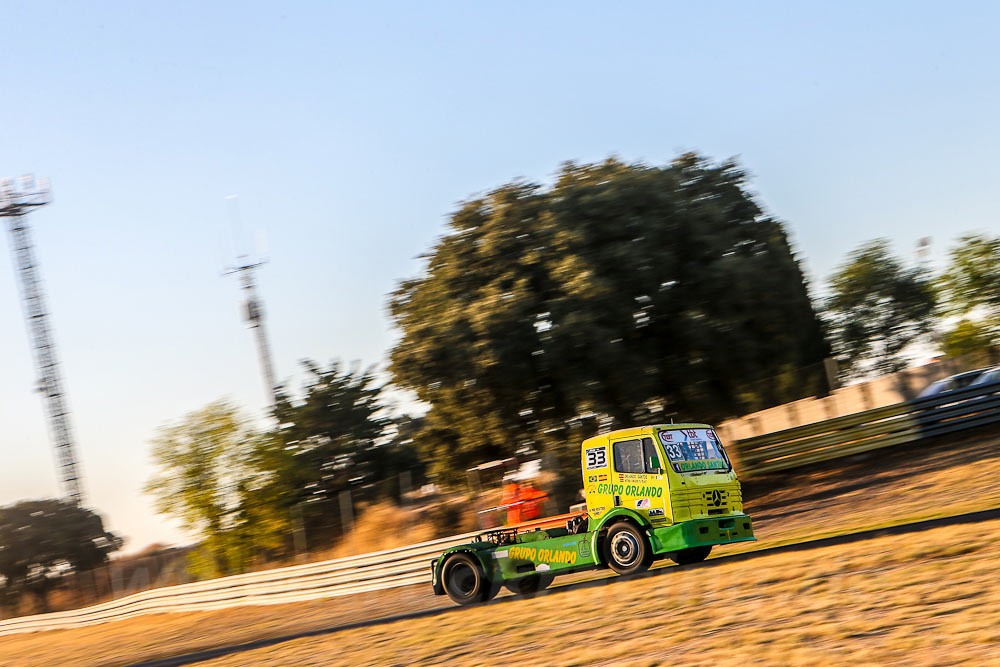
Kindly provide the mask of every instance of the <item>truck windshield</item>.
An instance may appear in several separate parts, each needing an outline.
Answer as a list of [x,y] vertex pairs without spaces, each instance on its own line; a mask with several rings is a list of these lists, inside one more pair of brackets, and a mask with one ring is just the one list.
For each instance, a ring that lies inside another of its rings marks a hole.
[[716,433],[710,428],[686,428],[659,431],[659,436],[667,457],[677,472],[684,472],[714,470],[728,471],[731,467]]

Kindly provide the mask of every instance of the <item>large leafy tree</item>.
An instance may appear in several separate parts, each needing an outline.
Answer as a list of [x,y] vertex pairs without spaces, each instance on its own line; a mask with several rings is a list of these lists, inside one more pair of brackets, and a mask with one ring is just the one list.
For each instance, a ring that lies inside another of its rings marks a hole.
[[370,370],[351,369],[345,370],[335,361],[327,370],[308,360],[303,365],[307,373],[302,400],[297,401],[285,394],[280,395],[274,413],[280,425],[280,439],[286,448],[293,452],[310,477],[309,484],[312,493],[329,494],[343,489],[351,478],[368,479],[379,476],[378,463],[380,455],[376,446],[387,424],[380,399],[380,389],[375,383]]
[[980,316],[977,324],[969,323],[964,327],[974,326],[994,340],[1000,335],[1000,238],[979,234],[965,236],[960,239],[958,245],[951,249],[948,267],[939,280],[939,284],[944,310],[950,314],[965,316],[974,314]]
[[226,574],[244,569],[254,555],[253,532],[255,526],[249,521],[248,508],[244,498],[257,473],[252,466],[252,454],[260,438],[234,406],[224,401],[217,401],[184,417],[180,422],[162,427],[154,438],[152,453],[157,470],[145,488],[154,497],[157,511],[177,518],[183,528],[203,539],[202,548],[194,556],[197,573],[207,575]]
[[[443,475],[526,446],[538,449],[591,431],[599,425],[620,425],[666,419],[714,420],[823,391],[820,364],[827,350],[804,280],[781,223],[764,214],[745,188],[745,173],[731,162],[714,165],[691,153],[662,168],[610,160],[597,164],[565,164],[552,188],[516,181],[463,204],[451,217],[449,230],[428,255],[425,274],[402,283],[390,298],[390,312],[402,335],[390,356],[394,381],[431,406],[418,441]],[[777,375],[796,375],[796,382],[772,382]]]
[[45,606],[45,592],[68,572],[90,570],[105,563],[109,554],[121,548],[123,540],[105,529],[101,517],[90,510],[62,500],[46,499],[25,501],[0,508],[0,574],[4,578],[4,593],[17,595],[29,590],[36,593]]
[[201,538],[201,546],[191,557],[194,574],[212,576],[244,570],[253,560],[287,554],[293,547],[293,532],[304,528],[312,545],[329,540],[340,532],[340,493],[349,489],[355,502],[399,495],[398,472],[411,470],[413,483],[419,482],[422,466],[412,445],[413,426],[406,417],[393,421],[385,417],[380,390],[369,370],[343,369],[335,362],[328,369],[304,361],[307,376],[300,399],[282,391],[272,413],[277,424],[266,432],[252,427],[233,405],[220,400],[186,416],[179,422],[161,428],[153,442],[153,458],[158,469],[145,488],[154,497],[158,511],[176,517],[184,528]]
[[339,495],[349,489],[355,502],[398,497],[400,489],[399,473],[409,471],[414,482],[418,481],[423,466],[412,445],[412,423],[406,418],[391,420],[382,401],[382,388],[377,385],[371,369],[345,368],[335,361],[327,369],[307,360],[303,365],[307,374],[300,399],[282,392],[273,412],[279,427],[256,451],[258,469],[269,471],[266,483],[258,486],[255,492],[274,504],[282,505],[309,523],[309,535],[335,534],[339,529]]
[[989,348],[993,340],[993,332],[982,323],[963,318],[956,323],[952,328],[942,334],[940,340],[941,349],[948,357],[965,357],[974,363],[989,363]]
[[873,373],[884,374],[898,371],[906,366],[905,349],[929,334],[935,320],[935,294],[931,280],[921,268],[906,268],[892,253],[887,240],[876,240],[864,244],[850,254],[829,280],[829,295],[825,303],[825,311],[835,348],[846,362],[845,369],[848,374],[859,376]]

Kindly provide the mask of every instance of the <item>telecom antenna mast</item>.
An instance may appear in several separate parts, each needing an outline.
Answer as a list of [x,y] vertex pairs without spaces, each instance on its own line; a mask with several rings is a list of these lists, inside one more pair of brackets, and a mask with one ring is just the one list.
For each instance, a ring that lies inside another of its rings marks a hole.
[[43,179],[36,185],[32,176],[21,177],[18,188],[11,179],[0,179],[0,217],[8,218],[8,225],[29,335],[39,376],[38,390],[42,393],[57,458],[59,477],[64,496],[77,505],[82,504],[83,498],[72,430],[55,347],[27,219],[27,212],[50,203],[50,192],[47,180]]
[[267,395],[272,406],[277,403],[277,390],[272,361],[270,347],[265,327],[263,304],[257,290],[255,270],[265,263],[264,261],[248,262],[246,256],[240,256],[238,265],[228,269],[225,274],[238,274],[244,295],[244,316],[250,328],[254,329],[259,361],[266,386]]
[[277,388],[274,373],[270,347],[265,326],[263,303],[258,293],[256,279],[256,269],[266,263],[266,259],[260,258],[255,262],[250,259],[249,252],[244,249],[238,195],[232,194],[225,197],[229,204],[235,253],[237,257],[237,264],[224,270],[226,275],[238,274],[244,295],[244,316],[250,328],[254,329],[259,362],[266,387],[266,393],[272,407],[277,403]]

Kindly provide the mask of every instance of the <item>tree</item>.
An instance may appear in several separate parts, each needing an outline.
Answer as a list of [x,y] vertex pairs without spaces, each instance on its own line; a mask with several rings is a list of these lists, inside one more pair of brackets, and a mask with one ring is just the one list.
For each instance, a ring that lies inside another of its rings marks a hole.
[[46,609],[46,592],[63,576],[71,572],[91,570],[107,562],[108,555],[122,547],[123,539],[104,529],[102,518],[92,511],[64,500],[47,499],[20,502],[0,508],[0,573],[7,593],[20,594],[26,591],[35,592]]
[[830,295],[825,301],[825,311],[835,350],[846,359],[845,371],[856,376],[874,373],[882,374],[895,372],[905,367],[904,349],[930,333],[934,322],[935,292],[929,278],[921,268],[906,268],[892,255],[888,241],[880,239],[866,243],[851,253],[829,280]]
[[273,411],[280,425],[280,437],[286,448],[291,449],[312,477],[313,493],[326,493],[346,487],[347,478],[367,480],[378,476],[377,463],[379,456],[376,445],[388,422],[381,414],[384,408],[380,402],[381,389],[375,385],[370,370],[353,369],[344,372],[336,361],[325,370],[309,360],[302,363],[308,374],[304,387],[304,398],[297,403],[282,393]]
[[987,364],[989,359],[988,350],[994,335],[984,326],[976,322],[963,318],[951,329],[943,334],[941,338],[941,349],[948,357],[970,357],[976,360],[974,364],[980,361]]
[[158,470],[146,485],[146,492],[153,495],[157,511],[176,517],[183,528],[204,538],[203,551],[195,556],[198,573],[211,576],[241,571],[252,555],[253,546],[248,539],[247,509],[243,497],[253,480],[255,472],[250,465],[252,453],[260,436],[251,429],[235,407],[224,401],[218,401],[188,415],[177,424],[161,427],[153,441],[153,458]]
[[966,235],[960,239],[959,244],[950,251],[949,266],[938,281],[945,312],[965,317],[976,311],[983,316],[981,327],[987,332],[992,342],[1000,335],[1000,238],[983,235]]
[[339,498],[342,491],[351,490],[353,500],[364,501],[399,497],[398,473],[405,471],[415,472],[418,480],[423,466],[416,454],[410,435],[413,429],[409,418],[389,419],[381,399],[383,389],[376,385],[371,369],[343,369],[337,361],[325,369],[310,361],[303,361],[308,376],[303,385],[303,396],[298,401],[282,391],[273,412],[280,426],[256,453],[262,463],[256,467],[273,472],[256,492],[284,506],[288,512],[297,512],[308,525],[310,535],[331,538],[339,526]]
[[252,428],[233,405],[220,400],[186,416],[181,422],[161,428],[153,442],[153,457],[158,469],[145,490],[154,496],[158,511],[176,517],[184,528],[202,539],[201,547],[191,555],[192,570],[203,577],[243,571],[255,559],[288,555],[293,546],[292,532],[303,526],[312,542],[329,540],[340,531],[339,493],[351,489],[355,501],[399,496],[398,471],[416,471],[418,482],[421,466],[408,435],[414,429],[406,417],[393,421],[385,417],[380,392],[370,371],[344,370],[335,362],[327,370],[309,361],[303,362],[308,374],[301,400],[280,391],[273,413],[278,425],[264,432]]
[[[565,164],[551,188],[519,181],[464,203],[451,217],[448,232],[428,254],[425,274],[401,283],[390,299],[390,312],[402,335],[391,353],[390,370],[397,385],[414,391],[430,408],[418,442],[440,476],[457,480],[462,469],[483,461],[509,455],[523,447],[542,449],[598,427],[664,420],[667,416],[710,421],[823,391],[821,362],[828,351],[800,270],[781,223],[765,215],[745,189],[745,174],[732,162],[715,165],[689,153],[663,168],[609,160],[589,165]],[[767,379],[805,367],[798,381],[783,389]]]

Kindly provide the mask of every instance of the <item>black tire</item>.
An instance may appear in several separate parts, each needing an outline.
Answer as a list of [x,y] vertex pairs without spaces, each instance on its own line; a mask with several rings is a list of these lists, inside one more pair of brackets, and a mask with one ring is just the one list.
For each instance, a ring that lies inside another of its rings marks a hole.
[[712,549],[712,545],[684,549],[670,554],[669,558],[679,565],[685,565],[697,563],[706,560]]
[[442,581],[446,594],[456,603],[460,605],[469,605],[487,601],[497,594],[499,587],[494,585],[487,577],[477,559],[467,553],[457,553],[448,558],[445,562],[442,569]]
[[484,592],[483,601],[486,602],[497,596],[501,588],[501,584],[488,579],[486,581],[487,586]]
[[554,579],[554,575],[548,574],[536,574],[538,573],[505,582],[504,586],[512,593],[525,596],[532,595],[548,587]]
[[612,525],[604,540],[604,558],[609,567],[619,575],[632,575],[647,570],[652,562],[651,548],[644,534],[631,523],[623,522]]

